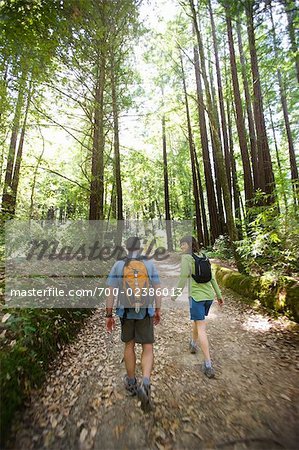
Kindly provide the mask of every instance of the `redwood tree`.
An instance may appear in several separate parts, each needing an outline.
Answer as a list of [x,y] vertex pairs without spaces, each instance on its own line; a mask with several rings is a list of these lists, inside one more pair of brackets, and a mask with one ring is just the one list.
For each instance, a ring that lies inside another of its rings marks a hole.
[[255,122],[258,153],[259,181],[259,188],[268,195],[265,200],[265,203],[270,204],[275,202],[275,182],[268,140],[266,129],[263,104],[263,99],[260,80],[258,60],[256,47],[256,43],[254,25],[254,0],[246,0],[246,5],[247,27],[249,46],[251,61],[252,82],[253,88],[253,106]]

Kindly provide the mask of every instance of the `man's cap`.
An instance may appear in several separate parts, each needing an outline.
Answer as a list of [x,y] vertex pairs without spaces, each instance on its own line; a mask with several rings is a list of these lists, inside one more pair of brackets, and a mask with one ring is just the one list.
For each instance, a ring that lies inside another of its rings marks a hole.
[[141,245],[140,240],[137,236],[133,236],[135,237],[129,237],[126,242],[126,246],[127,250],[131,251],[138,250],[139,250]]

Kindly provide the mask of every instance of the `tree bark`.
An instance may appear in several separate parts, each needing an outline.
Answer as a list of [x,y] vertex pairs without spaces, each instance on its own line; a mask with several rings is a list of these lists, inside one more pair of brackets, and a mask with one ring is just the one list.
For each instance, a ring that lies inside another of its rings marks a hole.
[[[292,134],[290,125],[288,109],[283,81],[281,72],[278,67],[276,71],[279,86],[279,90],[286,132],[288,144],[290,165],[291,173],[292,186],[294,191],[294,201],[295,205],[298,205],[299,199],[299,188],[298,171]],[[272,29],[273,40],[274,52],[276,59],[278,59],[278,51],[277,40],[274,23],[272,11],[272,6],[270,1],[270,13]]]
[[[110,202],[107,217],[106,219],[108,223],[111,220],[116,220],[117,216],[117,200],[115,192],[115,180],[112,185],[110,200]],[[107,188],[106,191],[107,193]]]
[[45,150],[45,141],[40,129],[39,127],[39,129],[42,140],[42,150],[37,160],[37,161],[36,165],[34,169],[32,183],[30,199],[29,217],[29,221],[30,220],[34,218],[33,216],[34,200],[36,183],[37,175],[38,170]]
[[[217,161],[216,146],[214,136],[212,129],[211,122],[210,123],[210,129],[211,143],[213,155],[215,180],[217,200],[218,205],[220,228],[221,234],[223,235],[227,234],[227,230],[225,216],[224,211],[225,209],[223,203],[223,195],[218,166],[217,165]],[[221,139],[220,126],[219,116],[218,109],[216,93],[214,79],[212,63],[211,55],[208,52],[208,57],[209,65],[208,63],[209,73],[209,81],[211,92],[211,98],[216,121],[219,139],[221,154],[223,154]],[[231,189],[229,189],[231,206],[232,208],[232,196]],[[225,163],[225,168],[227,175],[228,171],[226,164]],[[225,159],[224,162],[226,163]]]
[[2,212],[9,217],[13,212],[12,182],[15,156],[16,156],[18,135],[20,130],[20,124],[24,102],[27,73],[27,70],[23,70],[20,81],[18,94],[12,126],[12,130],[8,154],[7,159],[7,163],[5,175],[3,192],[2,201]]
[[247,145],[246,134],[243,114],[242,103],[239,85],[237,70],[236,59],[233,39],[232,24],[229,11],[226,5],[226,22],[230,56],[230,61],[232,77],[233,89],[237,120],[236,121],[237,128],[243,166],[244,180],[244,184],[245,198],[247,202],[251,202],[253,195],[253,185],[251,169],[250,162]]
[[3,62],[3,72],[2,70],[3,75],[2,80],[3,78],[3,87],[1,88],[0,107],[0,131],[2,132],[4,128],[5,130],[5,125],[2,124],[2,115],[5,110],[6,105],[7,89],[7,81],[8,73],[9,63],[7,59],[6,58]]
[[[281,163],[276,135],[275,128],[273,120],[273,116],[271,108],[269,103],[268,102],[268,106],[269,112],[271,125],[274,143],[275,146],[276,158],[278,170],[280,180],[283,180],[283,175]],[[288,212],[288,206],[286,194],[284,187],[282,187],[283,193],[284,203],[286,212]],[[279,207],[279,202],[278,205]]]
[[163,113],[162,120],[162,136],[163,158],[163,163],[164,185],[164,195],[165,213],[166,227],[167,243],[167,247],[169,251],[173,251],[173,245],[171,225],[170,207],[169,188],[168,166],[167,155],[167,144],[166,139],[165,120],[165,116]]
[[[202,73],[204,83],[207,102],[207,109],[212,131],[216,154],[216,161],[219,173],[220,182],[222,187],[228,230],[229,235],[232,245],[237,238],[237,232],[232,211],[230,194],[227,179],[223,155],[221,149],[221,144],[217,127],[217,122],[214,111],[211,96],[205,65],[205,58],[203,44],[201,34],[198,25],[193,0],[189,0],[192,14],[193,22],[195,29],[200,57]],[[236,260],[239,258],[235,252]]]
[[104,130],[104,98],[105,70],[106,60],[103,52],[101,49],[98,61],[98,69],[95,93],[95,109],[94,113],[93,136],[92,161],[91,174],[90,199],[89,212],[89,220],[98,220],[103,219],[104,211],[103,213],[104,199],[104,169],[103,165],[104,159],[104,147],[105,143]]
[[214,170],[214,176],[216,189],[216,193],[218,209],[218,218],[220,233],[222,235],[226,234],[226,226],[224,210],[222,196],[222,187],[221,185],[219,172],[217,162],[216,148],[214,140],[214,137],[211,126],[210,124],[210,133],[211,143],[213,158],[214,166],[213,164]]
[[238,219],[239,225],[237,226],[239,239],[242,239],[242,228],[241,224],[242,216],[241,218],[240,192],[238,180],[237,176],[236,163],[233,146],[232,124],[230,108],[229,99],[227,96],[227,102],[226,102],[228,122],[229,138],[229,144],[231,161],[232,173],[233,194],[235,217]]
[[195,159],[196,169],[198,184],[200,200],[201,210],[202,215],[203,233],[203,241],[204,247],[208,246],[210,244],[209,237],[208,227],[207,222],[207,218],[205,209],[205,205],[203,191],[202,182],[201,180],[200,167],[197,155],[196,149],[194,147],[194,153]]
[[183,63],[182,55],[180,53],[180,58],[182,78],[184,96],[185,100],[185,105],[187,122],[188,136],[189,149],[190,153],[191,165],[192,172],[193,190],[195,206],[196,220],[197,238],[199,243],[203,243],[203,236],[201,215],[200,208],[200,203],[198,186],[198,182],[196,173],[195,156],[195,151],[193,137],[192,132],[190,115],[189,108],[187,91]]
[[114,155],[115,177],[116,190],[117,204],[117,220],[123,220],[123,206],[122,185],[121,178],[120,155],[119,132],[119,118],[116,89],[115,74],[114,55],[112,49],[111,54],[111,81],[112,103],[113,114],[114,136]]
[[30,82],[27,95],[26,106],[23,123],[19,142],[18,149],[16,157],[11,185],[11,192],[12,196],[11,203],[11,213],[13,217],[15,214],[16,204],[17,198],[20,173],[24,143],[26,128],[32,93],[32,74]]
[[210,17],[212,33],[214,53],[215,57],[216,73],[217,78],[218,94],[220,111],[221,121],[222,134],[223,138],[223,144],[225,159],[225,163],[229,188],[230,192],[232,191],[231,174],[231,168],[229,148],[228,139],[227,126],[225,113],[223,93],[221,74],[218,47],[216,33],[214,18],[211,4],[211,0],[208,0],[208,5]]
[[295,12],[296,10],[298,14],[298,6],[297,6],[295,1],[293,0],[282,0],[285,10],[287,16],[289,37],[294,60],[297,80],[299,83],[299,57],[298,44],[299,44],[296,39],[295,27],[294,23],[295,19]]
[[258,63],[255,38],[253,16],[253,0],[247,0],[246,5],[247,26],[249,45],[251,60],[251,65],[253,89],[254,96],[253,103],[256,131],[260,175],[259,179],[260,183],[259,188],[268,195],[263,203],[272,204],[275,202],[275,183],[270,152],[266,130],[263,105],[263,101],[260,80]]
[[238,45],[240,57],[242,77],[244,90],[247,115],[249,134],[251,154],[251,160],[253,177],[254,185],[254,190],[257,190],[260,185],[259,178],[259,172],[258,159],[256,138],[255,127],[252,109],[252,102],[249,87],[247,76],[246,69],[247,64],[243,48],[243,46],[240,21],[238,19],[237,24],[237,29]]
[[220,231],[218,216],[218,212],[214,187],[211,164],[208,140],[207,127],[206,123],[204,101],[202,84],[200,72],[198,49],[194,46],[194,62],[197,92],[197,98],[199,122],[201,142],[202,153],[206,188],[207,192],[207,201],[209,214],[210,228],[210,239],[212,244],[214,243],[216,238],[221,234]]

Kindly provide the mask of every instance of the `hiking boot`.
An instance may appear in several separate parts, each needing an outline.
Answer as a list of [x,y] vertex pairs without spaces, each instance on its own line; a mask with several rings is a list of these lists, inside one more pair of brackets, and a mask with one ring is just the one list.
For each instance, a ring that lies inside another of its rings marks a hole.
[[137,389],[138,387],[136,377],[135,379],[135,383],[129,383],[129,379],[128,375],[125,375],[123,379],[124,385],[124,386],[126,390],[130,396],[135,396],[137,393]]
[[149,384],[145,384],[141,382],[138,388],[137,393],[138,398],[141,402],[141,409],[145,412],[149,412],[152,410],[151,395],[151,387]]
[[190,339],[189,345],[189,349],[191,354],[195,354],[198,353],[198,347],[196,343],[195,343],[191,340]]
[[203,367],[203,373],[209,378],[214,378],[215,376],[215,372],[213,368],[214,367],[207,367],[204,362]]

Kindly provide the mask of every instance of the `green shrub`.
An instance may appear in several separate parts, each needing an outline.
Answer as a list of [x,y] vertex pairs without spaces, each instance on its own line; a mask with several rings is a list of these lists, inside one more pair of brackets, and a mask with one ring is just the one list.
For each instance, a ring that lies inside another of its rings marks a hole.
[[262,274],[268,272],[279,275],[281,274],[291,276],[299,272],[299,264],[298,260],[299,248],[299,226],[298,219],[294,213],[279,215],[274,207],[260,208],[259,213],[254,215],[254,220],[252,220],[248,226],[247,234],[242,241],[237,242],[237,250],[248,273]]
[[214,245],[213,245],[212,249],[208,249],[209,258],[210,257],[217,258],[227,260],[229,260],[233,258],[233,252],[229,240],[228,236],[220,235],[215,241]]

